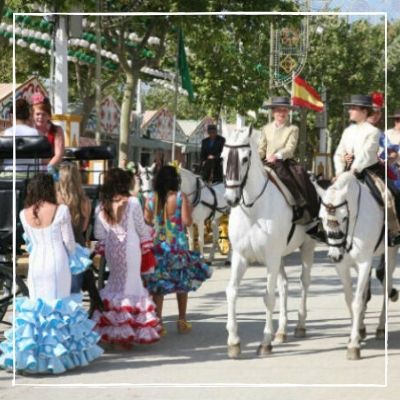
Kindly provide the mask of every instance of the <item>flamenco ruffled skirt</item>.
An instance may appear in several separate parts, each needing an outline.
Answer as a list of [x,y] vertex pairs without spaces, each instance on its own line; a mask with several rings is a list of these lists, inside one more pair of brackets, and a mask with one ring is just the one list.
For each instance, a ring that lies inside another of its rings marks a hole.
[[108,291],[106,286],[100,293],[105,308],[103,312],[96,310],[92,317],[96,324],[95,331],[99,333],[102,342],[109,344],[117,344],[125,346],[130,346],[136,343],[143,344],[148,344],[153,343],[159,340],[161,327],[155,312],[155,306],[152,300],[147,296],[141,296],[125,295]]
[[209,265],[203,262],[200,258],[200,253],[191,251],[185,248],[173,247],[164,242],[155,245],[154,251],[157,261],[157,265],[154,272],[141,276],[147,289],[151,294],[158,294],[163,295],[178,292],[178,293],[185,292],[194,291],[198,289],[204,281],[211,277],[212,271]]
[[93,330],[95,323],[88,319],[86,311],[81,307],[81,295],[72,295],[66,298],[52,300],[20,298],[16,298],[16,313],[15,326],[4,333],[6,338],[0,345],[0,367],[12,371],[14,362],[13,356],[13,338],[15,334],[15,367],[18,372],[37,374],[45,373],[58,374],[77,367],[86,366],[104,352],[97,344],[100,338]]

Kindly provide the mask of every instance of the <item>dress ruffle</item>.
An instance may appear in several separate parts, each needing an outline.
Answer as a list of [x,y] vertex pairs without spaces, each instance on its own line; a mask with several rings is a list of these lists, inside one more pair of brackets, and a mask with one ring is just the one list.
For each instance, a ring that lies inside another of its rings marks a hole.
[[148,291],[153,294],[167,294],[177,292],[187,292],[197,290],[205,280],[211,277],[212,271],[208,264],[201,262],[200,253],[191,251],[184,248],[176,246],[172,247],[165,242],[159,242],[156,246],[154,250],[157,261],[157,265],[154,273],[142,275],[142,278]]
[[92,318],[96,323],[95,329],[101,336],[101,340],[106,343],[116,343],[124,345],[131,345],[135,343],[148,344],[158,341],[160,337],[158,333],[161,329],[160,323],[155,313],[155,305],[149,297],[145,296],[141,297],[135,296],[125,296],[118,293],[110,293],[106,288],[100,291],[103,302],[105,308],[104,312],[95,311]]
[[77,243],[76,242],[75,252],[69,255],[69,264],[72,274],[75,275],[83,272],[92,265],[92,261],[90,258],[90,252],[88,248],[84,247]]
[[81,296],[76,294],[62,299],[51,300],[20,298],[16,298],[16,318],[14,328],[8,330],[5,334],[6,340],[0,344],[0,349],[2,353],[0,357],[0,367],[13,370],[13,337],[15,331],[16,355],[15,363],[17,371],[35,374],[46,373],[58,374],[74,368],[87,365],[104,352],[97,344],[100,338],[98,334],[93,331],[94,322],[88,319],[86,311],[80,306]]

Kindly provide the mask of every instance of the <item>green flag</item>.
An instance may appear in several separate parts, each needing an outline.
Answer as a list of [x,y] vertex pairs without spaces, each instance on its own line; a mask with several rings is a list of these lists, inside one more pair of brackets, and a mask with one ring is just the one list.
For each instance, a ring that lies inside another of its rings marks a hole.
[[194,100],[194,94],[192,85],[189,72],[184,45],[184,40],[182,31],[179,27],[179,32],[178,55],[178,65],[179,73],[181,77],[182,81],[182,87],[187,90],[190,102]]

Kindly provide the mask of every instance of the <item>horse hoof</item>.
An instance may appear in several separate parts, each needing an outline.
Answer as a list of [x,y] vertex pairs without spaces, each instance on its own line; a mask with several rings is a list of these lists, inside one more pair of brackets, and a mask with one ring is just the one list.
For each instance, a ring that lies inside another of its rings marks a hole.
[[385,339],[385,331],[384,327],[382,330],[382,328],[378,328],[376,331],[376,339],[380,340]]
[[272,346],[271,344],[267,345],[260,344],[257,350],[256,354],[261,357],[264,357],[270,355],[272,352]]
[[350,360],[360,360],[361,357],[360,352],[360,348],[352,347],[347,349],[347,359]]
[[366,338],[367,334],[365,326],[364,328],[359,329],[359,335],[362,340]]
[[287,340],[287,335],[284,333],[278,333],[276,334],[274,339],[276,343],[285,343]]
[[306,329],[302,327],[296,327],[295,329],[294,336],[297,338],[302,338],[306,337]]
[[240,343],[233,345],[228,345],[228,357],[231,359],[235,359],[239,358],[239,356],[241,352]]

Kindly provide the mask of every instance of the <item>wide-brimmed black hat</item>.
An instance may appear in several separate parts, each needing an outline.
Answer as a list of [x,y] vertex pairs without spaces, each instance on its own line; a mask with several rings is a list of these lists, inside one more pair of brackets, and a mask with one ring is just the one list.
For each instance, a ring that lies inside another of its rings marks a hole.
[[388,118],[396,119],[400,119],[400,109],[398,110],[396,110],[393,115],[389,115]]
[[273,97],[271,98],[271,102],[263,105],[262,108],[267,108],[265,109],[279,107],[284,107],[290,109],[297,108],[297,107],[292,105],[289,97],[281,96],[277,96],[279,97]]
[[373,108],[372,96],[368,95],[352,95],[350,99],[350,102],[344,103],[342,104],[345,106],[356,106],[369,108]]

